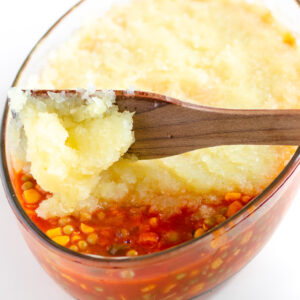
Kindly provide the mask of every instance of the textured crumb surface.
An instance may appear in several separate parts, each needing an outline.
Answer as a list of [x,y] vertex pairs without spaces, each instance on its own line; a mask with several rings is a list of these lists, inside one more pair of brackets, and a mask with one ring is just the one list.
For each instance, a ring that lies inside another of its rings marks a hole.
[[47,218],[53,216],[61,216],[84,209],[92,212],[98,205],[98,201],[91,194],[98,182],[102,171],[106,170],[124,154],[133,142],[132,123],[132,115],[127,112],[119,113],[113,104],[115,97],[114,92],[98,93],[91,94],[84,92],[82,96],[67,96],[63,93],[49,93],[45,96],[32,96],[29,91],[25,92],[17,89],[9,90],[10,106],[13,117],[10,124],[11,130],[19,132],[19,140],[14,139],[14,153],[25,156],[19,158],[30,165],[30,171],[42,189],[53,194],[50,198],[42,202],[38,210],[39,217]]
[[[145,0],[131,2],[125,6],[116,7],[104,16],[84,26],[52,54],[37,80],[30,83],[30,88],[56,88],[60,89],[86,87],[91,84],[100,89],[135,89],[157,92],[200,104],[230,108],[300,108],[300,53],[293,35],[276,21],[267,9],[237,0]],[[230,191],[241,191],[247,194],[257,194],[276,177],[289,160],[295,148],[280,146],[226,146],[199,150],[174,157],[152,161],[135,161],[123,160],[115,163],[108,169],[103,172],[91,193],[100,205],[107,205],[112,202],[121,202],[140,204],[149,203],[155,208],[172,212],[182,205],[196,203],[206,200],[217,201],[218,196]]]

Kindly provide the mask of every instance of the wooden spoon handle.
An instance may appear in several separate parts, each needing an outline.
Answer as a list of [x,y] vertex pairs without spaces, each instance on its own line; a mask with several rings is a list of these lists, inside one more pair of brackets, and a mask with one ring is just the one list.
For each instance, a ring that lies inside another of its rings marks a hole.
[[[134,97],[117,93],[117,101],[118,105],[121,110],[127,109],[131,111],[135,111],[134,120],[134,129],[136,142],[132,145],[128,152],[136,155],[141,159],[148,159],[165,157],[179,154],[201,148],[223,145],[235,145],[239,144],[252,145],[300,145],[300,110],[238,110],[214,108],[206,107],[188,103],[158,95],[146,93],[136,92]],[[157,98],[157,102],[153,101]]]
[[[134,112],[133,121],[133,129],[135,133],[135,142],[130,148],[128,152],[134,154],[140,159],[147,159],[160,158],[179,154],[202,148],[223,145],[235,145],[239,144],[250,145],[300,145],[300,110],[247,110],[225,109],[202,106],[185,102],[154,93],[138,91],[133,92],[116,90],[116,101],[120,111],[128,110]],[[32,95],[43,97],[48,97],[49,90],[32,90]],[[65,90],[65,96],[81,93],[76,90]],[[62,91],[52,89],[51,93],[61,93]]]

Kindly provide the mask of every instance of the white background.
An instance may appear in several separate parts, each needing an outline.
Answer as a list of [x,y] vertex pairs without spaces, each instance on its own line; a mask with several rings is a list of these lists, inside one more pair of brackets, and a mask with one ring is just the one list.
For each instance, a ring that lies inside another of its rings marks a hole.
[[[264,249],[249,265],[233,278],[212,292],[206,295],[202,300],[262,300],[266,299],[279,300],[300,300],[300,236],[299,232],[300,224],[300,192],[298,195],[277,231]],[[12,0],[8,1],[0,0],[0,105],[2,110],[6,93],[23,61],[35,43],[48,28],[70,7],[75,4],[76,0]],[[6,200],[2,187],[0,187],[0,300],[66,300],[71,299],[41,268],[28,249],[17,227],[16,220]]]

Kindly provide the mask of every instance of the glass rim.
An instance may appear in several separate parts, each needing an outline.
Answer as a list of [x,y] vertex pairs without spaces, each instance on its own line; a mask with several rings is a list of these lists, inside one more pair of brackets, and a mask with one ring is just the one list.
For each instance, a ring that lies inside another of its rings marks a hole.
[[[164,250],[149,254],[133,257],[122,256],[118,257],[113,257],[93,255],[89,255],[75,252],[54,242],[46,234],[41,231],[29,217],[21,205],[13,187],[9,173],[7,158],[6,143],[6,129],[7,125],[9,108],[7,98],[2,116],[1,129],[1,179],[8,201],[18,220],[32,231],[35,236],[44,244],[48,245],[55,251],[61,252],[70,257],[97,263],[133,263],[141,261],[148,261],[155,258],[161,258],[178,251],[201,243],[202,240],[208,236],[211,236],[221,228],[238,219],[252,206],[256,205],[259,209],[258,204],[262,204],[270,199],[275,192],[283,185],[296,169],[300,162],[300,145],[297,149],[288,163],[275,179],[257,196],[241,209],[240,211],[217,226],[208,231],[198,238],[194,238],[178,245]],[[11,86],[16,86],[26,67],[35,51],[48,36],[70,13],[88,0],[81,0],[74,5],[61,16],[46,32],[38,41],[34,46],[25,59],[18,72]],[[298,5],[300,5],[299,1],[295,0]]]

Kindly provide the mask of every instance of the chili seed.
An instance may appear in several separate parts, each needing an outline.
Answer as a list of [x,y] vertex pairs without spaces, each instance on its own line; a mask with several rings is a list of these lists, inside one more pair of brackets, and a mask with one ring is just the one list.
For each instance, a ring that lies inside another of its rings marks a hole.
[[174,243],[178,241],[179,240],[179,236],[178,232],[174,231],[170,231],[166,233],[165,236],[165,237],[169,242]]
[[23,183],[21,187],[23,191],[30,189],[33,187],[33,183],[31,181],[27,181]]
[[82,240],[77,243],[79,244],[77,244],[80,250],[86,250],[88,246],[87,242],[83,240]]
[[23,192],[24,200],[25,198],[26,203],[30,204],[34,204],[38,202],[41,198],[41,194],[37,191],[34,189],[28,189]]
[[58,222],[59,225],[62,226],[69,225],[67,224],[71,223],[72,220],[71,217],[67,216],[63,217],[61,217]]
[[98,235],[96,233],[93,233],[89,234],[87,238],[87,242],[92,245],[95,245],[96,244],[98,239]]
[[219,213],[222,215],[226,215],[228,208],[229,207],[223,207],[219,209]]
[[76,245],[73,245],[68,248],[73,251],[78,252],[79,249],[78,248]]
[[63,227],[63,232],[68,235],[72,234],[74,230],[74,227],[70,225],[67,225]]
[[132,249],[128,251],[127,251],[126,255],[129,256],[137,256],[138,254],[138,252],[136,250]]
[[215,225],[216,221],[216,219],[212,216],[204,219],[204,224],[209,228],[213,227]]
[[202,228],[198,228],[194,233],[194,238],[197,238],[204,234],[205,230]]
[[226,219],[226,217],[220,214],[221,215],[216,215],[215,218],[216,222],[219,224],[225,221]]
[[23,182],[27,181],[32,180],[32,176],[30,175],[23,175],[21,178],[21,179]]

